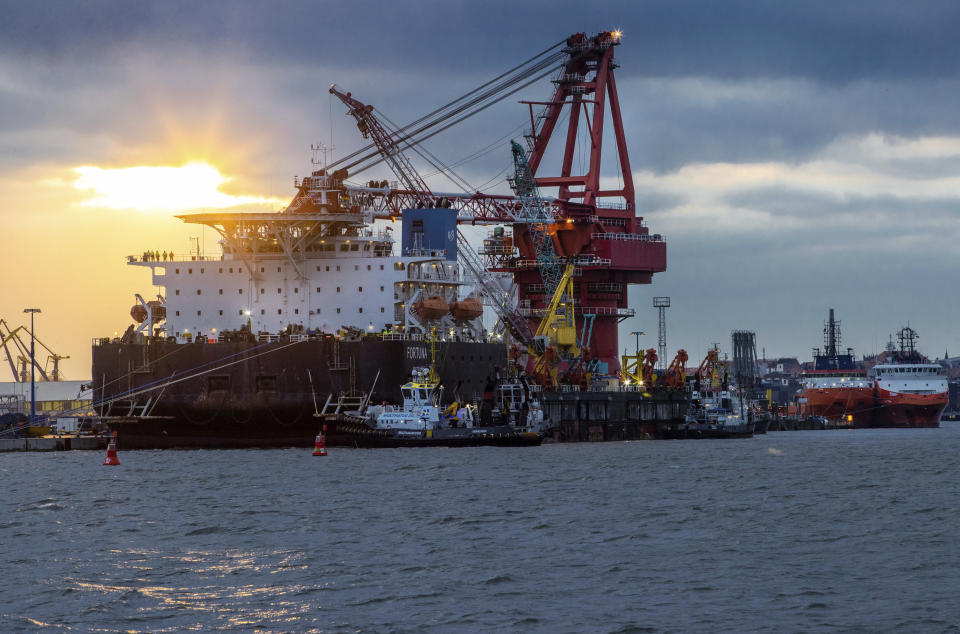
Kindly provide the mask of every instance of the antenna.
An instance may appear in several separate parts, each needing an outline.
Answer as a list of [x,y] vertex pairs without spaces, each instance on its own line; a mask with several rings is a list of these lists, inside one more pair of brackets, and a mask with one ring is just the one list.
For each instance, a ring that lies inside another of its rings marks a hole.
[[[324,171],[329,163],[329,157],[335,149],[335,147],[326,145],[322,143],[315,144],[311,144],[310,148],[313,155],[310,162],[315,166],[320,165]],[[322,154],[322,163],[318,158],[318,154]]]

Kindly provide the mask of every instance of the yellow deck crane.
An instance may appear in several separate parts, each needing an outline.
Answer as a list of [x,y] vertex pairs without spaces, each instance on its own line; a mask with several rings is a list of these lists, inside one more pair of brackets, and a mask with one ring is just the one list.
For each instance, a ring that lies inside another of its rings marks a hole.
[[528,353],[536,359],[535,374],[538,381],[543,385],[557,385],[557,363],[560,358],[569,359],[579,359],[581,353],[577,341],[573,286],[574,265],[567,264],[534,336],[534,344],[528,347]]

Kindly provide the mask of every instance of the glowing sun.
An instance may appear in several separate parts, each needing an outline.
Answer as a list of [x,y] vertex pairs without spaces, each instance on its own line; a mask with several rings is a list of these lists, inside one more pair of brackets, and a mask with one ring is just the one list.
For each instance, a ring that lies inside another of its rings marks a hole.
[[251,204],[277,204],[275,199],[250,196],[235,196],[219,191],[219,187],[228,180],[213,166],[203,163],[190,163],[179,167],[159,166],[143,166],[109,169],[92,166],[76,167],[75,172],[79,175],[73,186],[80,190],[91,190],[93,197],[84,201],[82,205],[124,209],[178,211],[208,208],[225,208]]

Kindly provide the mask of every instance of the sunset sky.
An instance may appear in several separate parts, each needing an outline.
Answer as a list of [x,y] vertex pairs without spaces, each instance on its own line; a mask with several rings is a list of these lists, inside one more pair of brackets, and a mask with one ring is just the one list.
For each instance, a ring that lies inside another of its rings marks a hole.
[[[335,147],[334,158],[358,148],[363,142],[327,88],[335,82],[400,124],[413,120],[577,31],[623,30],[617,77],[641,216],[668,241],[668,271],[630,292],[638,317],[622,324],[622,333],[646,330],[641,346],[657,345],[652,295],[669,295],[668,347],[686,347],[695,360],[714,341],[728,351],[731,329],[755,329],[760,353],[809,359],[830,306],[843,321],[843,343],[862,355],[881,350],[889,335],[908,323],[919,331],[921,349],[929,355],[960,354],[955,268],[960,250],[960,40],[960,6],[955,2],[774,2],[665,0],[661,2],[174,2],[2,2],[0,26],[0,212],[2,219],[0,317],[15,326],[25,322],[24,307],[38,307],[37,336],[58,353],[72,357],[62,365],[67,378],[90,378],[90,340],[125,330],[134,293],[155,294],[145,269],[125,266],[125,256],[153,249],[188,253],[191,237],[201,237],[209,254],[216,250],[215,236],[172,216],[196,209],[279,209],[293,194],[293,176],[309,173],[311,142]],[[505,192],[511,133],[518,139],[527,113],[516,99],[546,99],[552,86],[545,80],[425,145],[450,164],[502,138],[501,147],[457,168],[459,175],[483,190]],[[450,185],[435,175],[427,180],[441,190]]]

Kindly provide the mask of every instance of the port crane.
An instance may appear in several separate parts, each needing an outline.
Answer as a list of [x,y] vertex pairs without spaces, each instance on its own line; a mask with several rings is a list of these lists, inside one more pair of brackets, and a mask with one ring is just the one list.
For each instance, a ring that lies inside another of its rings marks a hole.
[[[29,382],[30,345],[20,337],[20,331],[29,334],[29,330],[22,326],[11,329],[9,325],[4,319],[0,319],[0,346],[5,354],[15,382]],[[38,338],[34,337],[34,342],[46,351],[48,356],[43,367],[39,364],[34,356],[33,364],[40,376],[40,381],[57,381],[64,380],[59,368],[59,362],[70,357],[57,354]],[[13,347],[13,352],[11,352],[11,343]],[[52,369],[48,369],[52,362]]]
[[[573,287],[574,265],[562,263],[555,251],[551,235],[551,225],[557,221],[540,195],[523,147],[514,142],[512,148],[515,173],[513,183],[519,205],[511,209],[511,222],[528,226],[533,239],[542,280],[552,299],[535,333],[531,333],[527,321],[511,304],[510,293],[498,283],[498,277],[491,274],[478,258],[460,230],[457,235],[459,251],[466,266],[492,303],[495,310],[518,342],[525,346],[534,360],[534,374],[542,384],[556,385],[556,360],[574,361],[574,367],[579,367],[580,349],[577,342]],[[415,196],[418,207],[431,207],[444,204],[429,188],[391,134],[387,131],[374,113],[374,108],[357,100],[349,92],[344,93],[331,84],[330,92],[348,107],[348,112],[356,121],[362,136],[372,139],[395,174]]]
[[[627,301],[628,285],[651,283],[653,274],[666,269],[666,245],[661,235],[652,234],[636,214],[635,193],[615,80],[614,48],[620,44],[621,33],[611,30],[592,35],[577,33],[457,99],[394,131],[357,124],[373,142],[314,173],[314,177],[333,177],[336,182],[392,157],[391,165],[400,180],[396,185],[373,181],[361,186],[343,184],[341,207],[363,213],[374,219],[398,219],[404,210],[424,205],[424,195],[433,206],[440,202],[457,210],[459,224],[512,224],[511,253],[503,246],[483,255],[487,262],[471,257],[464,267],[491,285],[502,285],[497,273],[511,273],[517,295],[515,313],[511,301],[493,309],[517,340],[526,344],[550,309],[552,295],[567,262],[575,264],[572,304],[576,306],[580,349],[590,348],[593,358],[612,373],[618,369],[618,323],[636,314]],[[555,89],[548,101],[527,101],[530,117],[523,160],[515,153],[514,195],[490,195],[464,187],[461,193],[432,192],[406,172],[409,163],[402,154],[407,150],[429,154],[418,144],[551,73]],[[605,129],[613,133],[618,176],[601,182],[600,169]],[[559,176],[539,174],[555,131],[563,146]],[[556,196],[539,196],[540,206],[524,206],[523,178],[540,188],[555,188]],[[300,183],[300,190],[286,211],[309,208],[321,193]],[[517,221],[535,214],[552,219],[550,223]],[[575,173],[578,155],[586,162],[583,173]],[[361,118],[374,112],[348,105]],[[545,256],[552,246],[559,264]],[[464,248],[465,258],[475,255],[472,249]],[[467,241],[458,236],[462,248]]]
[[715,345],[714,348],[710,349],[694,374],[699,389],[704,390],[718,390],[727,383],[726,370],[719,358],[719,350]]

